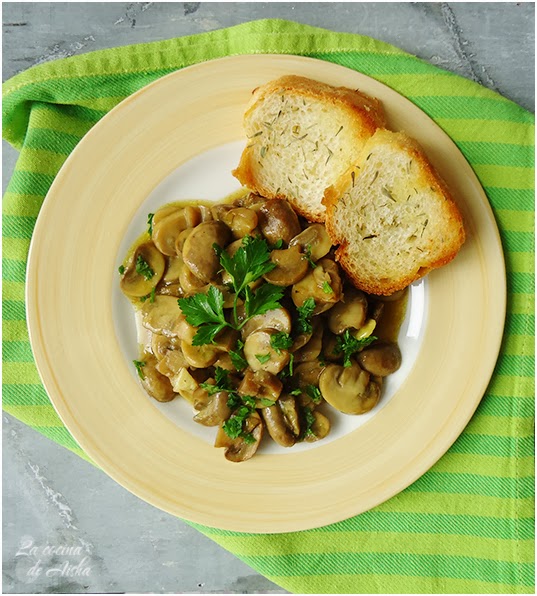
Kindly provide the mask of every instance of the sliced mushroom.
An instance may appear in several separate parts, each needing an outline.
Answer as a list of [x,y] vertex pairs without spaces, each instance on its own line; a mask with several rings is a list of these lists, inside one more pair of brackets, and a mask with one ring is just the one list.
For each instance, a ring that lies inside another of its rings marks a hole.
[[332,246],[332,243],[324,225],[322,224],[312,224],[292,239],[289,244],[289,247],[298,246],[303,254],[307,254],[310,259],[315,262],[328,254]]
[[357,359],[361,366],[367,371],[376,376],[383,377],[387,376],[395,372],[400,368],[402,360],[401,352],[397,344],[391,343],[386,343],[382,344],[376,344],[364,349],[357,355]]
[[228,353],[221,353],[216,361],[215,360],[214,366],[230,371],[234,371],[236,370],[232,360]]
[[277,266],[263,276],[266,281],[274,285],[285,287],[292,285],[298,282],[307,274],[309,265],[307,261],[304,257],[299,246],[296,246],[281,250],[272,250],[270,257],[271,262]]
[[258,217],[256,212],[250,209],[243,207],[237,207],[229,210],[223,213],[220,218],[231,230],[233,237],[237,239],[243,238],[244,236],[251,235],[258,225]]
[[171,380],[174,391],[178,393],[183,397],[192,403],[194,394],[199,387],[199,383],[190,373],[186,367],[180,369],[177,373]]
[[324,438],[328,435],[331,427],[329,419],[325,415],[318,411],[312,411],[311,414],[314,419],[309,428],[310,432],[303,438],[307,442],[314,442]]
[[268,311],[263,314],[252,317],[244,326],[241,331],[242,337],[244,339],[252,333],[260,329],[272,329],[289,334],[291,331],[291,318],[289,312],[284,308],[279,308]]
[[292,431],[288,427],[282,411],[278,405],[274,405],[272,406],[263,408],[261,411],[268,433],[275,442],[284,447],[290,447],[295,444],[296,438]]
[[238,199],[235,203],[237,206],[250,208],[256,205],[260,205],[265,202],[265,198],[255,193],[251,192],[244,196]]
[[276,244],[277,240],[282,240],[287,245],[293,238],[299,234],[301,230],[297,215],[292,208],[286,201],[278,199],[272,199],[264,202],[258,213],[259,223],[260,230],[270,244]]
[[219,427],[214,445],[216,447],[224,447],[226,459],[233,462],[241,462],[251,458],[256,452],[263,436],[263,423],[261,418],[257,412],[252,412],[243,424],[243,433],[252,437],[253,441],[247,441],[241,436],[234,439],[230,438],[224,431],[222,426]]
[[357,290],[346,291],[342,301],[337,303],[330,311],[328,318],[328,326],[331,332],[337,335],[343,334],[346,329],[359,329],[364,325],[367,314],[367,299],[364,293]]
[[196,414],[193,419],[197,422],[205,426],[217,426],[229,418],[231,411],[227,404],[229,393],[222,391],[214,394],[207,405]]
[[252,333],[246,338],[244,349],[244,355],[250,367],[255,371],[262,370],[275,374],[281,372],[289,362],[290,357],[287,350],[279,350],[279,354],[271,345],[271,337],[277,331],[268,329],[270,330],[259,330]]
[[182,340],[181,345],[181,349],[186,360],[189,365],[196,368],[207,368],[215,363],[219,355],[219,351],[213,344],[208,344],[197,346],[193,346],[190,342]]
[[192,272],[184,263],[181,269],[179,280],[180,280],[180,284],[186,296],[193,294],[199,293],[203,291],[207,284],[200,279],[195,275]]
[[177,255],[182,255],[182,253],[186,240],[193,230],[193,228],[187,228],[179,233],[176,240],[175,247]]
[[146,301],[141,309],[142,319],[142,325],[154,333],[161,334],[170,337],[178,337],[185,339],[194,335],[197,330],[188,324],[181,310],[178,305],[176,297],[157,295],[153,303]]
[[201,216],[199,210],[190,206],[184,208],[173,212],[162,219],[158,218],[156,224],[153,217],[153,226],[152,237],[153,241],[162,254],[172,256],[176,255],[176,244],[179,234],[186,229],[197,226],[201,220]]
[[376,321],[373,319],[368,319],[363,326],[362,326],[354,332],[352,334],[355,338],[359,340],[364,339],[371,336],[376,327]]
[[180,340],[176,337],[171,337],[163,335],[156,333],[152,333],[151,340],[151,350],[154,356],[159,360],[165,357],[167,353],[171,350],[180,350]]
[[301,428],[300,419],[300,415],[296,400],[292,395],[283,395],[278,401],[278,405],[281,410],[287,425],[297,438],[300,434]]
[[292,299],[296,307],[301,307],[307,299],[311,297],[315,300],[316,306],[313,315],[319,314],[331,308],[341,299],[342,285],[338,267],[334,261],[328,258],[324,258],[317,262],[317,266],[313,269],[300,281],[292,286]]
[[309,341],[300,349],[294,352],[294,363],[300,363],[317,360],[317,359],[321,352],[322,348],[323,333],[324,329],[322,323],[314,319],[313,327],[314,325],[313,332]]
[[[249,367],[245,372],[242,380],[238,388],[238,394],[245,396],[252,396],[260,400],[270,400],[275,402],[280,396],[283,386],[282,382],[273,374],[262,370],[253,371]],[[256,407],[262,407],[261,402],[259,406],[256,402]]]
[[361,368],[357,362],[353,362],[349,368],[333,364],[328,365],[319,378],[319,388],[325,400],[336,409],[347,414],[363,414],[372,409],[377,403],[380,396],[380,390],[377,384],[370,382],[370,374]]
[[317,360],[317,361],[306,362],[294,367],[293,381],[295,386],[303,388],[309,385],[318,385],[320,376],[326,367]]
[[157,361],[155,357],[150,354],[145,354],[143,360],[144,364],[141,370],[142,377],[141,382],[148,394],[159,402],[168,402],[172,400],[176,397],[176,393],[174,391],[169,378],[162,374],[156,369]]
[[159,282],[163,276],[166,264],[164,257],[157,249],[151,241],[138,246],[129,260],[120,281],[120,289],[127,295],[133,297],[141,297],[149,295]]
[[171,205],[166,205],[160,208],[154,213],[152,221],[153,226],[157,224],[164,219],[170,215],[176,212],[182,211],[183,207],[176,204],[169,204]]
[[180,274],[183,267],[183,260],[181,256],[177,255],[166,258],[166,270],[162,280],[168,283],[178,282],[180,278]]
[[198,225],[187,238],[184,244],[182,255],[185,263],[190,270],[194,275],[205,283],[210,282],[216,275],[220,268],[219,259],[213,247],[215,244],[221,247],[225,246],[229,240],[231,233],[228,227],[223,223],[219,221],[210,221]]
[[163,359],[160,360],[156,368],[161,373],[169,378],[173,378],[183,368],[187,367],[188,364],[184,356],[180,350],[173,350],[167,352]]
[[336,353],[337,341],[337,336],[330,332],[325,332],[323,336],[323,342],[322,353],[325,360],[333,361],[337,361],[341,360],[343,355],[342,352]]

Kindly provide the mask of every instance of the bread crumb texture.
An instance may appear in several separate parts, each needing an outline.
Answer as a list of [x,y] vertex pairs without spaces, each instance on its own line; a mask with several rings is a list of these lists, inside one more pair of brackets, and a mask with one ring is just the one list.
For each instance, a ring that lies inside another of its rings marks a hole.
[[312,221],[324,221],[325,210],[322,199],[326,188],[336,182],[350,166],[364,143],[384,121],[379,101],[355,91],[330,86],[294,76],[287,76],[256,89],[245,115],[244,124],[248,141],[239,165],[233,173],[244,185],[268,198],[287,198],[300,213]]
[[327,190],[325,201],[328,206],[327,227],[333,241],[340,246],[337,251],[337,258],[358,287],[372,293],[389,294],[405,287],[435,268],[445,264],[454,258],[464,241],[464,230],[461,216],[445,184],[435,172],[417,143],[402,133],[379,130],[366,145],[355,167],[346,172],[337,187]]

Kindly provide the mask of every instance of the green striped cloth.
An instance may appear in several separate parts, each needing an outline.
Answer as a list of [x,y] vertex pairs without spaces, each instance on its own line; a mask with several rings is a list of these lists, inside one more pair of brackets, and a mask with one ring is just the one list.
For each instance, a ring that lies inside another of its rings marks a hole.
[[250,53],[278,53],[299,54],[337,63],[374,77],[412,100],[451,136],[475,170],[489,198],[499,226],[506,257],[509,297],[505,335],[495,372],[484,399],[464,433],[434,467],[405,491],[373,510],[340,523],[314,530],[280,535],[255,535],[196,527],[282,587],[300,593],[532,593],[534,582],[533,547],[534,263],[534,120],[531,114],[510,101],[474,83],[437,68],[384,43],[361,36],[335,33],[280,20],[263,20],[200,35],[91,53],[36,66],[6,81],[3,92],[3,136],[21,153],[3,201],[3,404],[4,410],[82,457],[86,457],[58,419],[42,386],[34,365],[25,322],[24,290],[26,258],[33,227],[44,197],[61,165],[80,139],[104,114],[128,95],[164,75],[191,64],[228,55]]

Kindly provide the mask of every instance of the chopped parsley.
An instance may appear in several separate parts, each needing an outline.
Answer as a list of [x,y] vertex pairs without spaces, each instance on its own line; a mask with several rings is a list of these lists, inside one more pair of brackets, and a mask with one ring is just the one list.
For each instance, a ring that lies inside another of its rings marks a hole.
[[337,355],[342,353],[343,357],[343,366],[348,367],[352,365],[351,356],[369,345],[373,342],[378,339],[376,336],[370,336],[359,340],[352,335],[349,329],[346,329],[343,335],[338,336],[336,340],[336,345],[333,352]]
[[121,264],[118,268],[118,270],[119,274],[123,275],[125,271],[125,267],[122,265]]
[[150,237],[152,237],[153,227],[153,223],[154,213],[149,213],[147,219],[148,229],[148,233]]
[[236,345],[236,350],[228,352],[230,357],[233,365],[237,371],[240,371],[247,367],[248,365],[243,353],[244,342],[239,339]]
[[145,379],[145,375],[143,371],[143,367],[145,367],[145,362],[143,361],[133,360],[133,363],[137,371],[138,375],[142,380]]
[[311,322],[311,318],[316,305],[314,300],[311,296],[306,299],[302,306],[297,308],[298,319],[297,322],[297,333],[311,333],[313,329]]
[[308,262],[311,268],[316,268],[317,264],[312,260],[311,255],[311,246],[309,243],[306,247],[304,257]]
[[322,288],[324,293],[329,294],[335,293],[333,291],[333,290],[328,281],[324,281],[323,286]]
[[270,341],[271,347],[275,350],[277,354],[281,354],[281,350],[287,350],[293,345],[293,340],[290,335],[284,332],[278,332],[270,336]]
[[305,392],[315,404],[319,404],[322,398],[322,395],[318,387],[312,384],[310,384],[305,387]]
[[255,356],[258,361],[262,364],[264,364],[270,360],[271,358],[270,354],[256,354]]
[[144,296],[140,297],[140,302],[144,302],[149,299],[150,303],[154,303],[156,296],[156,287],[157,286],[153,287],[150,293]]
[[247,406],[240,406],[236,411],[223,425],[223,430],[230,438],[235,439],[239,437],[243,431],[243,424],[250,414],[252,410]]
[[140,253],[137,257],[136,262],[135,269],[138,274],[144,277],[145,280],[150,280],[155,274],[147,262]]

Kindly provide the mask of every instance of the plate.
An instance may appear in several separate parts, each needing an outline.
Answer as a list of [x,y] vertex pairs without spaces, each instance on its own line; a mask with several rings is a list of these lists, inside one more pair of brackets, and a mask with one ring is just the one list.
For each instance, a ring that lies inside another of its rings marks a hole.
[[[106,473],[130,491],[155,506],[193,522],[229,530],[268,533],[302,530],[340,521],[374,507],[401,491],[429,469],[458,437],[473,414],[491,377],[502,337],[506,302],[505,270],[499,235],[490,206],[475,174],[449,137],[426,115],[399,94],[369,77],[331,63],[293,56],[257,55],[225,58],[189,67],[156,81],[120,103],[88,133],[66,161],[45,199],[31,243],[27,274],[27,316],[33,352],[44,385],[57,412],[78,443]],[[265,452],[242,464],[233,464],[178,415],[158,408],[147,398],[133,373],[131,360],[136,357],[133,317],[118,293],[118,266],[133,234],[142,232],[147,214],[156,205],[183,198],[218,199],[226,195],[242,140],[242,115],[253,88],[272,79],[291,72],[336,85],[361,89],[383,101],[391,129],[406,131],[416,138],[455,193],[465,221],[467,240],[456,259],[411,288],[411,303],[401,336],[405,371],[392,385],[391,394],[373,414],[338,430],[332,441],[322,441],[309,448]]]

